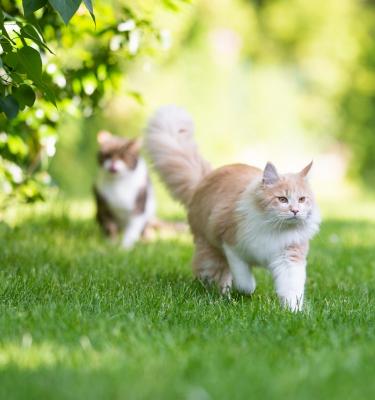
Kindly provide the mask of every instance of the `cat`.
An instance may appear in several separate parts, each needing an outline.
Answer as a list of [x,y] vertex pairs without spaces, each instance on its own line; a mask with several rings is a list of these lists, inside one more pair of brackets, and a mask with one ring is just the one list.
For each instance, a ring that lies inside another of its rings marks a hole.
[[116,136],[106,131],[100,131],[97,136],[99,149],[98,153],[99,171],[94,187],[97,209],[96,217],[105,234],[112,238],[122,234],[122,246],[128,250],[137,242],[153,219],[155,214],[155,199],[145,160],[140,156],[141,144],[140,140]]
[[175,106],[164,106],[158,110],[149,122],[146,133],[146,146],[154,166],[174,197],[186,206],[188,213],[188,221],[194,238],[195,252],[193,259],[193,271],[199,279],[218,284],[223,293],[228,293],[233,284],[238,291],[251,295],[257,286],[252,272],[253,265],[263,266],[271,272],[279,299],[284,307],[293,311],[302,311],[306,276],[306,258],[308,253],[309,241],[319,230],[320,214],[307,178],[312,162],[298,173],[279,174],[274,165],[268,162],[263,170],[249,165],[241,164],[228,165],[217,169],[212,169],[209,163],[201,157],[193,137],[194,131],[193,121],[187,112]]

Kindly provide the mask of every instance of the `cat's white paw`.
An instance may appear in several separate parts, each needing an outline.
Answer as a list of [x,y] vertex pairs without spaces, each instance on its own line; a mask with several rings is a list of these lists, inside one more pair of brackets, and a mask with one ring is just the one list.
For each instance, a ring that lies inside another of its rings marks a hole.
[[280,296],[280,300],[284,308],[286,308],[293,312],[299,312],[303,310],[303,295],[294,294],[292,295],[284,296]]
[[235,287],[239,292],[250,295],[253,294],[256,288],[256,283],[255,279],[252,274],[246,276],[246,279],[243,279],[239,282],[234,282]]
[[137,240],[137,239],[130,237],[125,236],[125,237],[122,242],[122,247],[127,250],[129,250],[133,248],[135,243]]
[[224,243],[224,250],[231,272],[233,276],[233,283],[235,288],[242,293],[247,294],[252,294],[255,290],[256,286],[256,282],[254,277],[248,265],[242,258],[237,255],[236,251],[231,248],[232,247]]

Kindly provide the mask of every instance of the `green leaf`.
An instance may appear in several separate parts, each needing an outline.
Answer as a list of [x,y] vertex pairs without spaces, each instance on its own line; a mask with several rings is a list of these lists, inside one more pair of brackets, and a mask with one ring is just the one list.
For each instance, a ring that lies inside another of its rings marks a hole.
[[43,38],[38,31],[34,26],[30,24],[26,24],[21,28],[20,33],[22,37],[31,39],[36,44],[45,48],[52,54],[54,54],[51,49],[47,46],[43,39]]
[[81,4],[82,0],[49,0],[49,2],[54,9],[58,12],[66,24],[68,24],[68,23],[78,9],[80,4]]
[[12,119],[16,117],[18,113],[19,109],[19,105],[15,98],[11,95],[8,95],[8,96],[0,98],[0,110],[4,112],[6,114],[7,118]]
[[42,73],[42,62],[41,57],[38,51],[33,48],[29,46],[23,46],[18,52],[19,59],[28,77],[35,82],[40,82]]
[[25,72],[22,65],[20,64],[17,65],[17,70],[12,73],[11,76],[12,79],[14,84],[19,85],[24,83],[25,79]]
[[42,82],[40,85],[41,90],[42,90],[46,100],[53,104],[57,109],[56,99],[55,87],[54,89],[54,87],[50,85],[45,82]]
[[19,104],[21,109],[22,109],[26,106],[27,106],[31,107],[34,103],[36,98],[36,96],[34,91],[29,85],[23,84],[18,87],[13,89],[12,93],[13,97],[17,100]]
[[10,52],[3,55],[3,60],[6,65],[12,68],[16,68],[19,62],[19,58],[18,57],[17,52]]
[[2,36],[1,38],[0,36],[0,42],[1,46],[5,52],[11,52],[13,49],[13,47],[10,41],[9,40],[6,36]]
[[3,43],[3,40],[8,41],[10,45],[14,45],[15,47],[16,43],[11,39],[8,32],[6,28],[5,30],[4,24],[4,23],[0,25],[1,29],[1,31],[2,35],[0,35],[2,43]]
[[4,23],[4,16],[2,11],[0,7],[0,25],[1,27]]
[[34,12],[46,5],[47,1],[48,0],[23,0],[22,2],[25,16],[29,16],[30,15]]
[[89,12],[94,22],[95,24],[96,22],[96,21],[93,8],[92,1],[90,0],[83,0],[85,5]]

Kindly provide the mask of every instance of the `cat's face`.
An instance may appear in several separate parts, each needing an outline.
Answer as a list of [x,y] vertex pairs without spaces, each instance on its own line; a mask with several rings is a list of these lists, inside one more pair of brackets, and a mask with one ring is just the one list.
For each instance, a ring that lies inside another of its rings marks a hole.
[[296,174],[289,174],[279,175],[273,165],[268,163],[263,173],[263,180],[257,195],[259,206],[266,215],[266,219],[272,224],[273,223],[280,228],[301,224],[308,221],[312,214],[316,206],[313,194],[307,179],[307,175],[312,165],[312,162],[300,172]]
[[121,176],[132,172],[136,167],[138,162],[140,149],[141,145],[139,141],[132,139],[132,140],[122,137],[115,136],[110,133],[105,131],[99,132],[97,137],[99,146],[98,157],[98,161],[101,168],[103,170],[108,174],[114,176]]

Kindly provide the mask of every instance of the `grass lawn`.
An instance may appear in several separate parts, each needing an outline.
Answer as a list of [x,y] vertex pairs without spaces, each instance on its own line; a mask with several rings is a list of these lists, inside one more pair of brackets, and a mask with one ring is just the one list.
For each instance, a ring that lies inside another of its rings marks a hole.
[[[252,298],[234,294],[230,301],[193,280],[190,268],[192,245],[189,234],[160,239],[148,244],[140,244],[132,251],[127,253],[104,241],[91,218],[91,206],[84,202],[71,206],[61,202],[7,211],[18,224],[13,228],[0,224],[0,399],[189,399],[369,399],[375,397],[375,217],[375,205],[355,202],[349,212],[333,212],[325,220],[320,233],[312,243],[309,262],[306,310],[302,313],[294,314],[281,310],[273,291],[271,279],[264,270],[256,270],[258,289]],[[180,214],[179,208],[163,211],[168,218]],[[355,210],[362,210],[362,216],[355,217]]]

